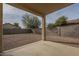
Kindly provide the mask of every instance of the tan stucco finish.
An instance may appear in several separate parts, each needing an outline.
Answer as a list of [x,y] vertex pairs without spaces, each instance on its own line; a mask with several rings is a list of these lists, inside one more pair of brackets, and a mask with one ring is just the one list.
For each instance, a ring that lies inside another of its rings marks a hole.
[[0,2],[0,54],[2,51],[2,4]]
[[50,13],[58,10],[63,8],[72,4],[73,3],[8,3],[13,6],[24,10],[35,14],[37,15],[44,16]]

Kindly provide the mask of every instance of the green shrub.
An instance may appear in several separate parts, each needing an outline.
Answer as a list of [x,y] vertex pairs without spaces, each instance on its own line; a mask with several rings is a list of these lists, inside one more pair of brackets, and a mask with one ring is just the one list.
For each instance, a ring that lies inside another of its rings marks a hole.
[[67,20],[66,22],[67,18],[68,17],[63,16],[59,18],[58,18],[56,22],[55,23],[56,26],[62,26],[67,24]]
[[63,16],[59,18],[58,18],[56,22],[53,24],[54,23],[49,23],[47,27],[49,30],[53,30],[52,29],[57,27],[58,26],[62,26],[67,24],[67,20],[66,22],[67,18],[68,17]]
[[49,23],[47,27],[50,31],[51,30],[56,27],[56,25],[51,23]]

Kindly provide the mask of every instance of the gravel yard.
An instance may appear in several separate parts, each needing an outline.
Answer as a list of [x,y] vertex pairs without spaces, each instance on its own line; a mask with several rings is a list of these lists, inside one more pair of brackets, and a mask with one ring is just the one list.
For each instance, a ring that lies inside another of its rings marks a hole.
[[34,34],[14,34],[10,35],[3,35],[3,50],[7,50],[10,49],[24,45],[30,43],[35,42],[41,40],[41,35],[36,34],[38,35]]

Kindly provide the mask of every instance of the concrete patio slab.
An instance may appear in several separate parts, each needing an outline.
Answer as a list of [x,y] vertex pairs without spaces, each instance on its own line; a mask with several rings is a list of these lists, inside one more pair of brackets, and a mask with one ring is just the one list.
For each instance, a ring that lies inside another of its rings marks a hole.
[[3,56],[4,55],[8,56],[6,55],[11,56],[73,56],[71,55],[76,56],[74,55],[78,56],[79,54],[79,48],[74,47],[66,45],[60,44],[62,43],[58,43],[47,41],[39,41],[37,42],[28,44],[20,47],[8,50],[3,52]]

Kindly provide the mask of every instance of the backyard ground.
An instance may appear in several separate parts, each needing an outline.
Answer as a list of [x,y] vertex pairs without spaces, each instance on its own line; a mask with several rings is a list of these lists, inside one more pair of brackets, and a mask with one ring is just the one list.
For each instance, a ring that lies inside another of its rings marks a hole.
[[[14,34],[10,35],[3,35],[3,50],[6,50],[14,48],[25,45],[25,44],[32,43],[37,41],[42,40],[41,35],[42,34]],[[71,46],[79,48],[79,39],[68,38],[64,37],[60,37],[51,35],[47,35],[47,39],[46,37],[47,40],[59,43],[61,42],[62,44]],[[67,44],[67,42],[68,42],[68,43]],[[73,45],[73,43],[74,43],[74,44]]]
[[21,46],[26,44],[35,42],[41,40],[41,35],[35,34],[13,34],[11,35],[3,35],[3,50],[7,50],[10,49]]

